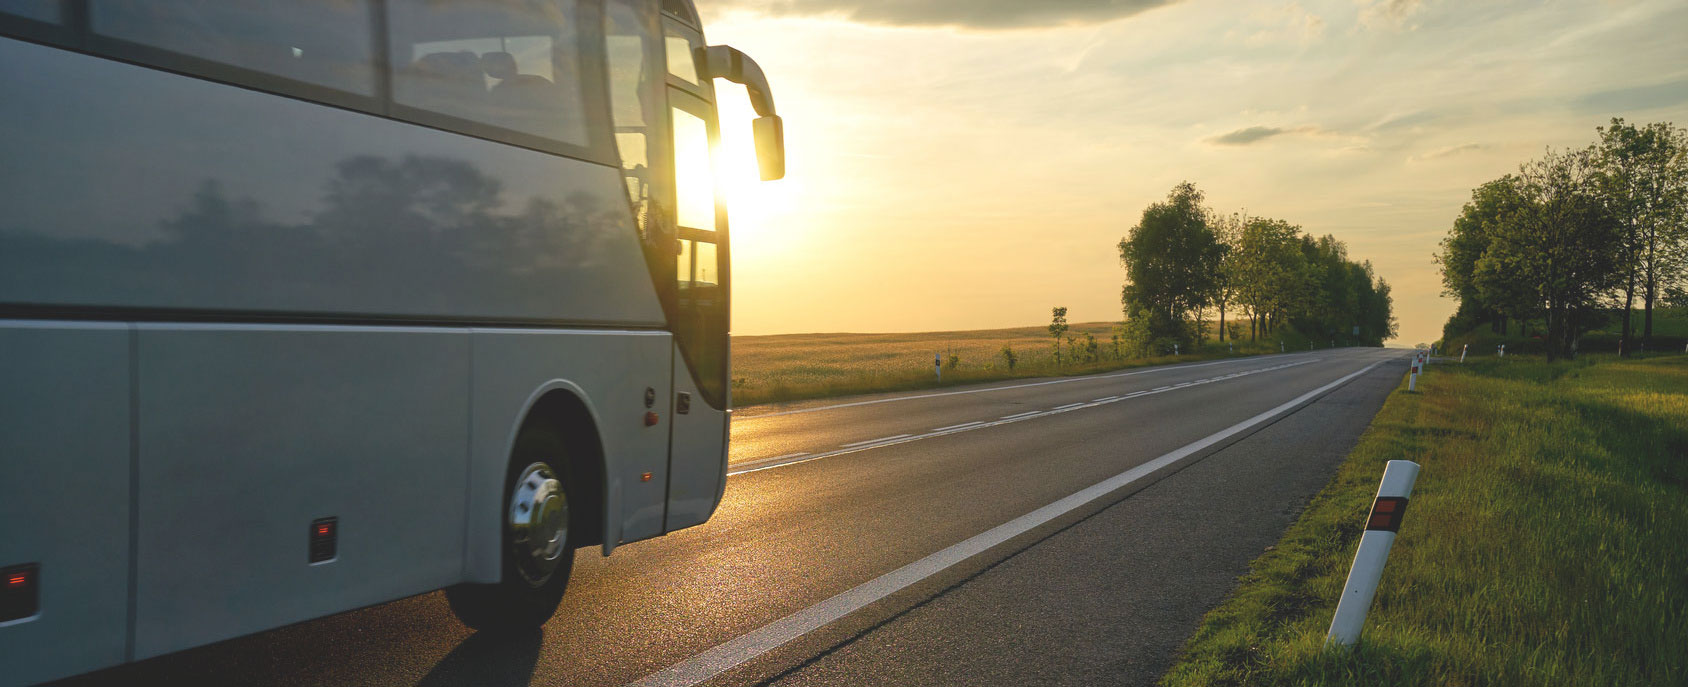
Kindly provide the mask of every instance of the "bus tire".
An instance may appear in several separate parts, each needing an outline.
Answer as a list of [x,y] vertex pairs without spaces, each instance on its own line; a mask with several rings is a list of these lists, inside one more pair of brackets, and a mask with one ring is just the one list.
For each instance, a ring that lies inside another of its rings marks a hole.
[[460,584],[444,590],[453,613],[467,626],[477,631],[508,632],[528,631],[543,626],[558,608],[570,576],[574,550],[569,534],[581,514],[570,511],[572,487],[568,481],[566,444],[559,435],[547,429],[531,427],[523,430],[515,442],[507,475],[502,520],[502,581],[495,584]]

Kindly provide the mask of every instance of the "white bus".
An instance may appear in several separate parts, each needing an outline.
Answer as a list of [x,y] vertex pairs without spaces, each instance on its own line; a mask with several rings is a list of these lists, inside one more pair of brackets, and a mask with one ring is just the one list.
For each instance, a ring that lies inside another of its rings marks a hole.
[[443,588],[463,622],[479,630],[542,625],[560,601],[577,547],[615,547],[705,522],[724,489],[728,412],[729,233],[710,158],[718,137],[713,79],[744,83],[760,118],[752,124],[764,179],[784,176],[782,129],[761,70],[736,49],[706,46],[690,0],[0,0],[0,684],[45,681]]

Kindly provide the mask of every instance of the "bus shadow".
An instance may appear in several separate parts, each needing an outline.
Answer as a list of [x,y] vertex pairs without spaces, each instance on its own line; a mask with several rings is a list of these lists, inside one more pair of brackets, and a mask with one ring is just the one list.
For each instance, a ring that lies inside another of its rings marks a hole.
[[525,687],[530,684],[543,642],[543,630],[537,628],[530,631],[511,633],[479,632],[466,639],[448,654],[425,676],[417,683],[419,687],[454,687],[466,685],[493,687]]

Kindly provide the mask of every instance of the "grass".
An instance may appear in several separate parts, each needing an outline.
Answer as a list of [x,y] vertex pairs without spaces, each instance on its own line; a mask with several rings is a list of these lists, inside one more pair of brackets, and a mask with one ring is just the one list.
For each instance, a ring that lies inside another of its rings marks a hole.
[[[1257,559],[1232,596],[1209,613],[1161,684],[1167,687],[1222,685],[1688,685],[1688,512],[1688,355],[1634,361],[1595,356],[1555,364],[1512,357],[1432,366],[1413,394],[1397,388],[1329,485],[1317,495],[1276,546]],[[1391,459],[1413,459],[1423,467],[1359,646],[1349,655],[1321,647],[1384,464]]]
[[[1211,339],[1203,350],[1145,358],[1118,358],[1105,349],[1098,360],[1057,365],[1052,354],[1051,339],[1044,326],[1007,329],[889,334],[805,334],[733,337],[733,402],[737,406],[865,393],[929,388],[1014,378],[1082,374],[1149,365],[1232,356],[1231,349]],[[1072,325],[1069,334],[1082,340],[1083,333],[1092,333],[1101,349],[1110,348],[1111,323],[1081,323]],[[1278,352],[1276,335],[1270,342],[1238,343],[1234,355]],[[1012,347],[1020,360],[1010,370],[999,353],[1005,344]],[[1293,350],[1306,350],[1306,339],[1288,331],[1285,343]],[[936,353],[946,362],[941,382],[933,373],[933,357]],[[952,354],[959,359],[953,369],[947,364]]]

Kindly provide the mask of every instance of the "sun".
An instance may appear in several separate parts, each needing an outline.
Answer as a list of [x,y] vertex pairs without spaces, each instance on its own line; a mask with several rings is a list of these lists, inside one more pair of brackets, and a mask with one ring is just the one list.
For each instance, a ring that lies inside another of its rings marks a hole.
[[789,214],[800,182],[790,176],[780,181],[766,182],[761,180],[752,133],[751,123],[756,116],[741,85],[717,82],[717,93],[720,141],[714,153],[716,179],[728,209],[731,230],[736,241],[754,241],[766,237],[776,217]]

